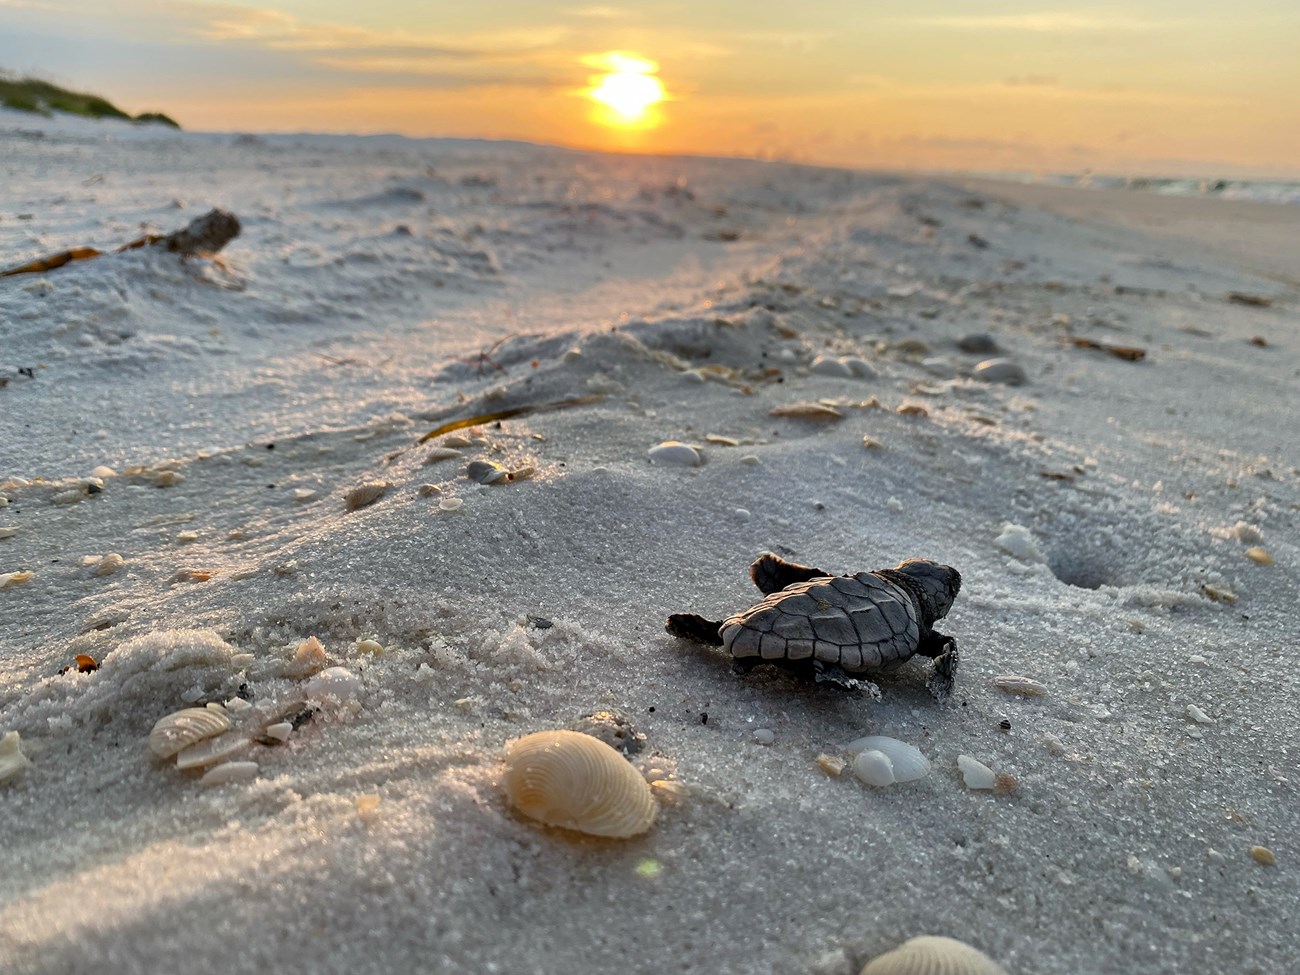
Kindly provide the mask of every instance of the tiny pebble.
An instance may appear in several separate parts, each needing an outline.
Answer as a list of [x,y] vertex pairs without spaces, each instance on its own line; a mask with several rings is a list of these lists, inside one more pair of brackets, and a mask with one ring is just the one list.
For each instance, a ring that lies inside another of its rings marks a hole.
[[993,355],[1000,351],[996,341],[989,335],[982,333],[970,333],[959,338],[956,343],[959,350],[966,353],[977,354]]
[[733,513],[737,520],[744,522],[750,521],[751,513],[748,509],[742,508],[736,508]]
[[761,728],[753,731],[753,739],[757,744],[764,745],[771,745],[775,739],[775,734],[771,729]]
[[1263,846],[1256,845],[1251,847],[1250,852],[1251,857],[1258,863],[1265,866],[1271,866],[1276,864],[1276,856],[1272,850]]

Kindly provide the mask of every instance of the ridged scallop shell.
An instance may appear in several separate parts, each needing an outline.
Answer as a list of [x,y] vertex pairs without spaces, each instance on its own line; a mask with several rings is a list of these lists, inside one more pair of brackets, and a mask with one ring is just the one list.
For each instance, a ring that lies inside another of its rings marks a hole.
[[545,824],[599,836],[625,838],[645,832],[654,822],[657,808],[650,789],[641,774],[612,747],[590,736],[575,731],[541,731],[509,742],[506,747],[504,788],[510,801],[520,812]]
[[165,716],[157,721],[149,734],[149,745],[154,754],[160,758],[167,758],[198,742],[224,732],[232,726],[229,718],[221,711],[210,708],[188,708]]
[[865,736],[848,744],[845,750],[856,755],[854,771],[862,781],[874,786],[882,786],[918,780],[928,774],[932,764],[916,747],[899,740],[883,736]]
[[952,938],[937,936],[919,936],[911,939],[900,946],[873,959],[861,970],[860,975],[1007,975],[1006,970],[978,949]]
[[205,739],[182,750],[176,755],[176,767],[180,770],[198,768],[224,761],[242,750],[249,745],[249,739],[245,734],[232,732],[218,737]]

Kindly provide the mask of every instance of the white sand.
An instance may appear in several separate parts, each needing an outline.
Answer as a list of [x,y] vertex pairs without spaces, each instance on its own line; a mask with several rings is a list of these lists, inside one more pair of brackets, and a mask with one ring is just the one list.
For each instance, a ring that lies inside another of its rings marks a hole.
[[[1099,197],[1088,224],[932,182],[727,161],[608,157],[496,144],[174,135],[0,116],[0,264],[176,227],[215,204],[245,221],[221,268],[140,250],[0,283],[0,517],[0,573],[30,569],[31,581],[0,590],[0,732],[17,729],[33,766],[0,787],[0,970],[7,972],[847,972],[914,933],[949,934],[977,945],[1019,974],[1297,971],[1297,622],[1297,294],[1272,278],[1206,261],[1199,246],[1115,226]],[[966,584],[943,628],[961,640],[964,662],[950,703],[931,700],[919,665],[883,680],[880,704],[761,670],[738,678],[715,653],[682,645],[662,632],[668,612],[728,613],[753,601],[744,567],[769,548],[837,572],[877,568],[917,554],[957,565]],[[499,786],[503,742],[610,706],[630,714],[649,740],[637,763],[669,772],[686,788],[645,838],[617,844],[545,831],[508,810]],[[242,683],[268,709],[302,698],[293,651],[310,634],[363,682],[353,705],[330,705],[278,747],[249,746],[259,777],[210,788],[151,759],[145,739],[156,718],[193,700],[230,697]],[[533,479],[494,487],[467,482],[456,459],[428,467],[418,437],[446,419],[594,393],[602,402],[462,431],[487,441],[466,453],[537,470]],[[935,764],[928,778],[884,791],[823,774],[814,759],[868,733],[916,743]],[[986,332],[1029,373],[1020,388],[979,383],[955,338]],[[1011,796],[967,791],[956,768],[961,753],[1019,780]],[[843,403],[846,419],[826,425],[768,416],[770,408],[809,399]],[[703,445],[702,468],[651,467],[646,449],[669,438]],[[860,355],[880,372],[874,380],[809,374],[815,354]],[[1059,315],[1077,336],[1149,351],[1138,364],[1067,344]],[[1048,697],[1014,699],[990,684],[1006,672],[1041,680]],[[346,492],[372,479],[392,486],[372,507],[346,512]],[[417,491],[426,482],[465,502],[453,513]],[[1228,303],[1230,290],[1276,297],[1270,309]],[[102,577],[82,559],[111,552],[126,564]],[[95,673],[59,673],[81,652],[103,662]],[[80,486],[99,464],[116,470],[93,495]],[[1252,860],[1253,844],[1275,851],[1273,867]]]

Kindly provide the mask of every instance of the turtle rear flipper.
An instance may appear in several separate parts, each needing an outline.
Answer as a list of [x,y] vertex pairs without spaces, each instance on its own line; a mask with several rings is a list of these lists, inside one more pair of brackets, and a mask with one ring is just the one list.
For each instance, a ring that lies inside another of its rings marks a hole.
[[696,614],[671,614],[666,623],[665,628],[668,633],[678,638],[687,639],[713,646],[723,646],[723,640],[721,635],[722,621],[708,620]]
[[927,681],[927,687],[937,701],[944,702],[951,694],[959,662],[959,656],[956,639],[945,637],[946,649],[935,657],[932,671]]
[[764,553],[749,567],[750,575],[756,586],[765,594],[778,592],[793,584],[830,575],[822,570],[798,563],[789,562],[772,553]]

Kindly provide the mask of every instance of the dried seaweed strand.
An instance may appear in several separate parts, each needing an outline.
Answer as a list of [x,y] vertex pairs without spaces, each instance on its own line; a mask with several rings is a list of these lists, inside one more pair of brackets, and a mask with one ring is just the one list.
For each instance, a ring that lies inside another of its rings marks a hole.
[[448,422],[423,435],[416,443],[421,444],[439,436],[461,429],[478,426],[487,423],[540,412],[557,410],[600,402],[606,397],[598,395],[593,395],[543,403],[525,405],[473,416]]

